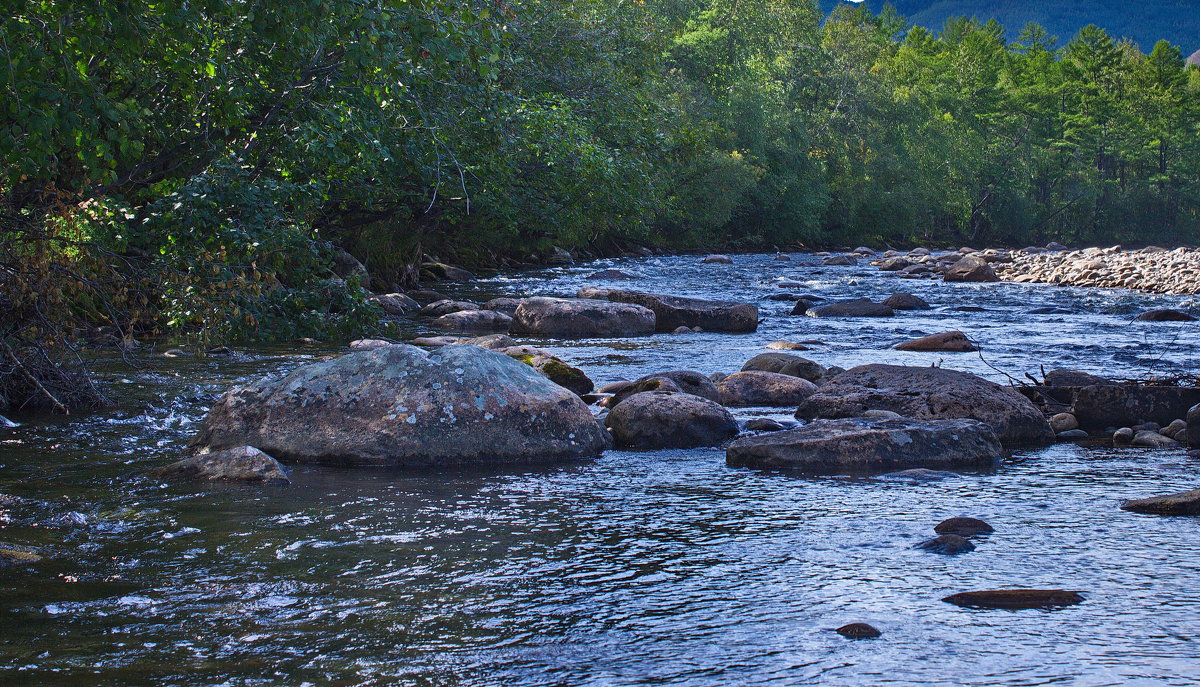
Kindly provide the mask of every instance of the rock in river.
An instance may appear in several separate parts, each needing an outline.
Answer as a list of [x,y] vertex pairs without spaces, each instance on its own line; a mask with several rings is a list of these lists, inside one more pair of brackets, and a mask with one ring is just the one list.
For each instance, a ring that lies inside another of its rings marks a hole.
[[845,625],[836,629],[835,632],[848,639],[871,639],[880,637],[882,634],[878,629],[866,623],[857,622]]
[[720,394],[721,405],[733,407],[785,407],[798,405],[818,390],[816,385],[804,379],[790,375],[759,371],[743,371],[724,377],[716,386]]
[[1075,605],[1083,602],[1084,598],[1079,592],[1054,589],[1007,589],[958,593],[941,599],[945,602],[960,606],[974,608],[1011,609],[1051,608]]
[[821,318],[826,317],[891,317],[895,315],[893,309],[885,305],[875,303],[866,298],[831,303],[807,309],[808,316]]
[[1128,501],[1122,505],[1121,509],[1134,512],[1159,515],[1182,516],[1200,515],[1200,488],[1192,491]]
[[792,376],[814,382],[824,376],[826,372],[826,368],[819,364],[800,356],[780,352],[758,354],[743,365],[742,371],[759,371],[770,372]]
[[798,408],[797,418],[840,418],[861,416],[866,410],[888,410],[916,419],[972,418],[987,423],[1005,445],[1044,445],[1054,442],[1054,434],[1044,416],[1031,401],[1015,391],[972,374],[948,369],[874,364],[853,368],[828,380]]
[[976,548],[970,541],[959,535],[951,534],[943,534],[932,539],[924,541],[916,545],[917,548],[935,553],[946,555],[955,555],[972,551]]
[[882,304],[895,310],[928,310],[932,308],[926,301],[914,295],[907,293],[894,293],[882,302]]
[[738,434],[738,424],[728,410],[709,400],[686,393],[663,391],[650,391],[633,395],[616,406],[607,416],[605,423],[611,431],[617,447],[647,449],[688,448],[717,445]]
[[1002,448],[993,431],[985,424],[972,420],[945,420],[923,421],[905,419],[874,421],[852,420],[819,420],[792,430],[737,439],[726,450],[727,465],[772,469],[790,469],[819,474],[876,473],[916,468],[943,469],[968,469],[991,468],[1002,459]]
[[986,522],[977,518],[965,517],[953,517],[943,521],[934,527],[934,531],[938,534],[951,534],[966,537],[982,534],[990,534],[994,532],[994,528]]
[[437,318],[432,324],[441,329],[464,333],[493,332],[505,332],[509,330],[513,320],[502,312],[490,310],[473,310],[471,311],[460,311],[447,314]]
[[1190,407],[1200,402],[1200,387],[1156,386],[1108,383],[1081,387],[1073,390],[1072,412],[1082,429],[1096,431],[1109,427],[1125,427],[1148,421],[1165,425],[1178,418],[1184,417]]
[[635,304],[652,310],[657,318],[656,331],[665,333],[673,331],[682,325],[691,328],[698,327],[707,332],[721,332],[740,333],[756,331],[758,323],[758,307],[749,303],[715,301],[615,289],[607,291],[607,299],[613,302]]
[[949,267],[942,278],[947,282],[996,282],[1000,280],[993,268],[984,260],[971,254],[962,258]]
[[896,350],[928,352],[972,352],[980,350],[960,331],[951,331],[930,335],[898,344],[894,347]]
[[524,300],[515,311],[513,326],[514,332],[537,336],[569,338],[614,337],[640,336],[652,334],[655,330],[655,314],[650,309],[634,304],[618,303],[593,299],[571,299],[538,297]]
[[1196,317],[1180,311],[1168,309],[1147,311],[1137,316],[1134,320],[1145,322],[1187,322],[1196,321]]
[[282,465],[272,457],[251,446],[239,447],[202,453],[151,471],[153,476],[169,479],[189,479],[219,481],[256,482],[279,484],[288,484],[290,481]]
[[217,450],[250,444],[284,461],[321,464],[423,467],[544,462],[594,456],[606,448],[607,436],[579,397],[505,354],[468,345],[445,346],[431,353],[406,345],[396,345],[318,362],[229,391],[212,408],[192,444]]

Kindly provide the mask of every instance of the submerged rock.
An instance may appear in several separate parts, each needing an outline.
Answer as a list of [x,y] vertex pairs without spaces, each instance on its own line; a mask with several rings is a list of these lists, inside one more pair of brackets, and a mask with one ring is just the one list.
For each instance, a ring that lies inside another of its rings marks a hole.
[[1002,460],[1002,449],[995,435],[987,425],[973,420],[945,420],[923,421],[905,419],[872,421],[852,420],[819,420],[791,430],[739,439],[729,446],[725,455],[729,466],[777,469],[790,469],[819,474],[874,473],[917,468],[944,469],[969,469],[990,468]]
[[516,310],[513,322],[513,331],[536,336],[567,338],[613,337],[646,336],[655,332],[655,314],[650,309],[634,304],[618,303],[593,299],[570,299],[537,297],[524,300]]
[[815,384],[802,378],[784,374],[760,371],[743,371],[724,377],[716,386],[720,394],[721,405],[735,407],[767,407],[796,406],[817,391]]
[[1001,609],[1025,609],[1063,607],[1082,603],[1085,599],[1079,592],[1056,589],[1004,589],[958,593],[941,599],[945,602],[963,607]]
[[664,333],[671,332],[681,326],[692,328],[698,327],[708,332],[723,332],[740,333],[757,331],[758,322],[758,307],[749,303],[715,301],[613,289],[607,292],[607,299],[612,302],[638,305],[652,310],[656,317],[656,331]]
[[1187,322],[1196,321],[1197,318],[1189,314],[1180,311],[1168,309],[1146,311],[1138,316],[1134,320],[1144,322]]
[[782,431],[788,428],[788,426],[776,420],[769,418],[752,418],[745,423],[746,430],[751,431],[773,432],[778,431]]
[[943,534],[935,538],[920,543],[915,546],[916,548],[944,555],[955,555],[972,551],[976,548],[970,541],[959,535],[953,534]]
[[23,548],[15,548],[0,544],[0,569],[13,566],[30,565],[42,561],[44,557],[40,554]]
[[256,482],[282,484],[289,484],[290,480],[281,464],[269,455],[251,446],[241,446],[234,448],[201,453],[150,471],[153,476],[168,479],[189,479],[215,481]]
[[636,394],[626,399],[614,408],[605,419],[606,426],[611,430],[616,446],[626,448],[655,449],[715,446],[737,435],[739,426],[728,410],[707,399],[685,393],[665,391],[651,391]]
[[1032,402],[1014,390],[965,372],[939,368],[873,364],[853,368],[828,380],[798,408],[796,415],[799,419],[860,417],[867,410],[889,410],[911,418],[929,420],[957,418],[970,418],[987,423],[1005,445],[1039,445],[1053,443],[1054,434],[1044,416]]
[[607,437],[579,397],[505,354],[467,345],[444,346],[431,353],[411,346],[397,345],[306,365],[280,377],[272,377],[229,391],[214,404],[192,444],[217,450],[250,444],[284,461],[319,464],[424,467],[541,462],[595,456],[604,450]]
[[752,358],[743,365],[742,371],[761,371],[787,375],[815,382],[826,374],[826,368],[819,364],[800,356],[780,352],[778,353],[763,353]]
[[931,335],[898,344],[893,348],[904,351],[935,352],[973,352],[981,350],[967,338],[965,334],[960,331],[950,331]]
[[991,525],[980,519],[968,517],[954,517],[943,521],[934,527],[934,531],[939,534],[952,534],[964,537],[993,533],[994,529]]
[[880,637],[883,634],[877,628],[865,623],[856,622],[845,625],[836,629],[835,632],[844,637],[850,639],[871,639]]
[[1121,506],[1122,510],[1147,514],[1175,516],[1187,516],[1200,515],[1200,489],[1185,492],[1128,501]]
[[621,269],[604,269],[587,276],[586,279],[593,280],[629,280],[645,278],[646,275],[636,272],[620,270]]
[[702,264],[733,264],[733,259],[726,255],[716,254],[708,256],[701,260]]

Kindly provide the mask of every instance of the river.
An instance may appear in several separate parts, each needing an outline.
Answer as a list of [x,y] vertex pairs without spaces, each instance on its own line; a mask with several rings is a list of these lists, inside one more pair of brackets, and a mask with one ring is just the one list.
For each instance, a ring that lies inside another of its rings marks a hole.
[[[0,542],[38,547],[49,557],[35,567],[0,569],[0,683],[7,685],[812,685],[1196,685],[1200,614],[1199,520],[1138,515],[1117,509],[1123,499],[1197,488],[1197,462],[1182,451],[1063,445],[1016,453],[997,470],[931,479],[809,477],[726,468],[722,449],[608,453],[594,460],[547,467],[437,473],[297,467],[288,487],[167,484],[143,476],[146,469],[177,459],[214,396],[235,383],[337,352],[320,346],[250,350],[236,360],[145,357],[139,369],[109,358],[98,365],[118,408],[67,420],[36,420],[0,433],[0,493],[21,499],[0,500]],[[604,382],[670,369],[733,372],[773,340],[818,341],[804,356],[843,368],[870,362],[941,364],[1002,381],[1060,367],[1130,378],[1200,371],[1200,340],[1193,323],[1132,323],[1143,309],[1200,307],[1193,298],[1048,286],[901,280],[868,267],[820,267],[818,259],[798,254],[785,263],[768,256],[736,256],[734,265],[701,265],[695,256],[615,260],[502,275],[446,289],[456,297],[572,295],[597,268],[618,267],[649,275],[620,287],[758,303],[765,321],[754,335],[671,334],[621,341],[534,341]],[[935,307],[886,319],[835,320],[788,316],[792,303],[764,299],[783,291],[838,299],[912,292]],[[965,610],[939,601],[950,593],[998,587],[1052,587],[1083,591],[1084,604],[1054,611]],[[996,528],[972,553],[950,557],[913,549],[940,520],[959,514],[983,518]],[[889,348],[902,339],[959,328],[983,347],[982,354],[903,353]],[[883,630],[879,640],[850,641],[830,630],[858,620]],[[739,418],[789,414],[741,409]]]

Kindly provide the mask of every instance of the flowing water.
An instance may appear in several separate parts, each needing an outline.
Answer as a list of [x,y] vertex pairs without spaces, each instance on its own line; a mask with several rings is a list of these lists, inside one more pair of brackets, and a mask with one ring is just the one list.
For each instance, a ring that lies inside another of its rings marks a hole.
[[[0,519],[0,543],[38,547],[48,558],[34,567],[0,570],[0,685],[75,685],[1194,685],[1200,678],[1200,519],[1142,516],[1118,510],[1121,499],[1197,488],[1197,462],[1178,450],[1115,449],[1068,444],[1017,453],[995,471],[929,479],[812,477],[726,468],[721,449],[608,453],[594,460],[548,467],[437,473],[297,467],[288,488],[168,484],[144,477],[145,470],[178,458],[212,398],[233,384],[335,352],[321,349],[256,350],[238,360],[147,358],[141,370],[110,360],[100,366],[121,408],[67,421],[32,421],[0,434]],[[454,289],[454,296],[572,295],[593,270],[614,265],[650,275],[620,287],[759,303],[765,320],[757,333],[666,335],[619,341],[531,341],[582,367],[599,383],[669,369],[733,372],[772,340],[819,341],[805,356],[845,367],[870,362],[945,365],[1002,381],[1062,366],[1125,378],[1200,370],[1200,338],[1193,323],[1131,323],[1136,312],[1156,307],[1198,308],[1187,298],[1019,284],[962,285],[900,280],[867,267],[819,267],[812,257],[738,256],[735,265],[699,265],[694,257],[610,261],[489,278]],[[878,320],[827,320],[788,316],[792,303],[764,300],[775,292],[878,299],[900,289],[924,297],[935,309]],[[1086,603],[1054,611],[964,610],[938,600],[952,592],[1014,586],[1081,590]],[[985,518],[997,529],[971,553],[950,558],[913,549],[940,520],[957,514]],[[904,353],[889,349],[901,339],[958,328],[983,345],[984,355]],[[848,641],[830,630],[853,620],[872,623],[885,633],[875,641]]]

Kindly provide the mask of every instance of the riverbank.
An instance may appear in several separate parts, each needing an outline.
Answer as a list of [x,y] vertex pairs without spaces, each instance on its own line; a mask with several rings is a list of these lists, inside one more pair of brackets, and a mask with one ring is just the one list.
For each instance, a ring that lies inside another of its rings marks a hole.
[[1105,288],[1120,288],[1164,294],[1187,295],[1200,294],[1200,249],[1178,248],[1171,250],[1155,246],[1134,250],[1124,250],[1120,245],[1106,248],[1093,247],[1080,250],[1034,253],[1018,251],[1011,254],[1012,262],[998,262],[992,266],[1003,280],[1021,283],[1044,283],[1082,287]]

